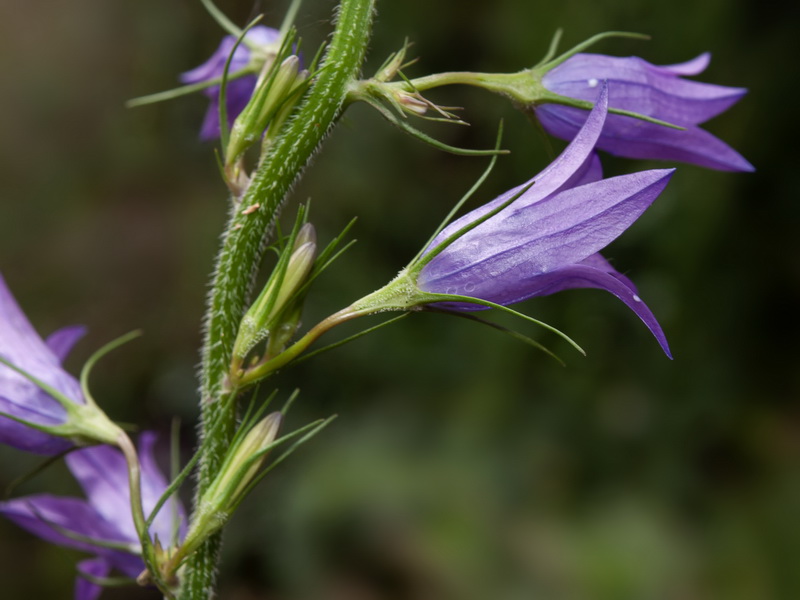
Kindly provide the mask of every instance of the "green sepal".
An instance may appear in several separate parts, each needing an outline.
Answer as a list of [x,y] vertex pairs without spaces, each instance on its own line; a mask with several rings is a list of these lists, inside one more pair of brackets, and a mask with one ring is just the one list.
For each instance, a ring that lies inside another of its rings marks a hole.
[[45,518],[37,508],[31,503],[26,503],[31,512],[42,522],[60,534],[72,540],[107,549],[121,551],[138,556],[142,555],[141,547],[137,544],[133,545],[121,542],[115,542],[83,535],[70,530]]
[[98,577],[82,571],[78,570],[79,577],[104,588],[121,587],[129,586],[136,583],[136,579],[125,577]]
[[508,154],[509,150],[484,150],[466,149],[448,145],[430,136],[415,128],[402,118],[396,115],[379,101],[371,96],[365,96],[360,99],[366,102],[375,109],[388,121],[404,132],[417,139],[439,150],[457,155],[470,156],[489,156],[499,154]]
[[[198,92],[216,85],[221,85],[223,79],[221,76],[208,80],[192,84],[181,86],[168,90],[130,99],[124,103],[126,108],[132,108],[156,103],[169,100]],[[232,80],[256,73],[256,70],[249,66],[228,75],[227,80]]]
[[416,305],[426,305],[436,303],[442,303],[453,302],[475,304],[500,310],[528,321],[556,334],[567,342],[585,357],[586,351],[566,334],[554,327],[544,322],[524,314],[509,307],[486,300],[474,297],[450,294],[439,294],[424,292],[420,289],[418,294],[415,299]]
[[[416,263],[425,251],[439,234],[455,216],[465,203],[469,200],[485,181],[492,171],[497,161],[498,154],[493,154],[487,167],[481,175],[465,194],[461,198],[450,211],[418,253],[412,260],[410,264]],[[502,120],[498,123],[498,129],[495,148],[499,150],[502,138],[504,124]]]
[[297,364],[320,354],[334,349],[353,341],[393,323],[409,316],[412,313],[406,312],[385,321],[374,326],[365,329],[357,333],[313,351],[302,355],[293,360],[293,364]]
[[98,361],[112,351],[128,342],[141,336],[142,330],[134,330],[117,338],[106,344],[92,354],[83,367],[80,374],[80,382],[81,390],[85,398],[88,403],[96,404],[89,390],[88,383],[89,376],[93,368]]
[[[191,475],[193,469],[209,445],[213,442],[214,436],[219,433],[224,423],[218,420],[209,430],[203,438],[201,444],[192,457],[183,468],[178,475],[173,478],[171,482],[159,498],[146,520],[146,527],[149,530],[154,520],[169,498],[174,495],[187,478]],[[236,394],[230,394],[227,398],[222,400],[222,404],[228,406],[235,404],[236,398]]]
[[[594,103],[590,101],[573,98],[546,91],[542,93],[534,104],[556,104],[578,108],[585,110],[592,110],[594,107]],[[685,130],[685,127],[681,126],[643,114],[613,107],[608,107],[608,113],[626,116],[665,127],[678,130]]]
[[651,39],[649,35],[634,32],[612,31],[604,32],[597,34],[578,44],[562,54],[555,58],[551,58],[554,55],[561,37],[561,31],[559,28],[554,36],[547,54],[534,68],[534,70],[545,72],[551,70],[573,56],[585,50],[603,40],[611,38],[622,38],[643,40],[647,40]]
[[431,261],[455,241],[470,231],[474,229],[509,206],[532,187],[535,183],[535,180],[526,185],[517,193],[510,198],[479,218],[467,224],[443,240],[428,252],[411,263],[407,268],[412,275],[416,275]]
[[[269,335],[271,330],[280,323],[282,313],[302,300],[304,283],[286,293],[284,286],[288,269],[295,252],[301,248],[295,248],[295,243],[301,230],[307,223],[307,207],[300,204],[291,234],[286,242],[278,238],[280,251],[278,261],[261,292],[242,318],[234,345],[232,371],[238,370],[241,363],[252,349]],[[313,264],[305,276],[304,281],[313,270]],[[283,292],[285,297],[281,298]]]
[[4,498],[6,501],[11,498],[16,488],[31,480],[38,475],[70,453],[78,449],[76,446],[65,450],[57,454],[48,457],[31,470],[16,478],[7,485],[4,492]]
[[236,507],[264,477],[293,453],[301,446],[318,434],[334,420],[338,417],[333,415],[325,419],[320,419],[309,424],[277,440],[274,446],[279,445],[301,434],[306,433],[300,439],[295,441],[287,450],[276,459],[270,462],[249,485],[245,490],[236,506]]
[[[198,501],[198,511],[194,516],[185,540],[173,557],[170,567],[172,571],[176,570],[180,565],[208,536],[212,535],[226,523],[241,503],[264,476],[276,466],[333,420],[333,416],[324,420],[320,419],[272,441],[239,462],[238,454],[242,451],[241,447],[254,427],[258,426],[273,415],[282,415],[298,394],[297,389],[292,395],[282,413],[273,413],[264,419],[260,418],[264,411],[263,407],[245,419],[245,423],[238,429],[229,448],[218,475]],[[300,436],[302,436],[275,460],[262,468],[260,464],[272,450]]]
[[542,344],[531,338],[516,331],[484,318],[479,317],[475,314],[458,311],[449,310],[431,305],[425,309],[431,312],[436,312],[445,315],[461,318],[482,324],[497,330],[517,340],[532,346],[537,349],[543,352],[555,360],[562,366],[566,366],[566,363],[557,355]]
[[[227,163],[228,162],[229,130],[227,115],[227,87],[229,79],[230,64],[237,49],[246,39],[246,33],[260,21],[261,17],[260,15],[247,25],[245,29],[240,31],[230,53],[226,59],[220,85],[218,104],[218,115],[220,131],[220,144]],[[203,0],[204,2],[208,1],[211,6],[213,6],[209,0]]]
[[214,4],[212,0],[201,0],[201,2],[211,16],[220,26],[224,30],[234,37],[240,37],[244,32],[238,27]]

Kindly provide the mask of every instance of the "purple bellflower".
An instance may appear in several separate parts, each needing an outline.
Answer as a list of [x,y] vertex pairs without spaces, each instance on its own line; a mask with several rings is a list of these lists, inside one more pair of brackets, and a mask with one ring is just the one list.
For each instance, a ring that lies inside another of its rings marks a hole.
[[[85,328],[78,326],[68,327],[54,332],[44,342],[38,335],[12,296],[2,276],[0,276],[0,356],[12,364],[50,386],[75,403],[84,405],[85,401],[78,381],[63,369],[61,364],[74,344],[85,334]],[[59,426],[67,420],[67,411],[61,403],[28,379],[5,365],[0,364],[0,412],[43,426]],[[25,451],[43,454],[54,454],[69,448],[72,444],[69,440],[34,429],[4,416],[0,416],[0,442]]]
[[[226,63],[236,42],[236,38],[231,35],[224,37],[217,50],[205,63],[181,75],[180,80],[186,84],[197,84],[222,77]],[[226,87],[226,97],[228,125],[232,126],[233,122],[249,101],[255,88],[257,77],[255,73],[229,80]],[[220,85],[214,85],[205,89],[204,93],[210,100],[210,104],[205,115],[200,134],[201,139],[208,140],[218,138],[220,134],[219,111],[219,99]],[[280,34],[278,30],[264,26],[253,26],[247,33],[244,39],[266,50],[279,42]],[[229,71],[231,75],[249,66],[254,52],[243,43],[236,48],[230,62]]]
[[[680,161],[723,171],[754,171],[753,166],[731,147],[697,126],[729,108],[745,95],[747,89],[722,86],[687,80],[680,77],[700,74],[709,64],[711,54],[705,53],[685,63],[667,66],[653,65],[638,57],[616,57],[594,54],[578,53],[546,72],[541,81],[547,90],[561,96],[586,101],[594,101],[601,81],[608,81],[610,107],[637,113],[683,127],[679,130],[618,114],[608,115],[604,129],[596,144],[597,148],[623,157]],[[535,112],[543,127],[553,136],[567,140],[573,139],[587,118],[587,112],[579,108],[550,103],[535,106]]]
[[[667,355],[671,356],[665,335],[655,317],[638,295],[632,282],[613,268],[598,252],[621,234],[647,209],[668,183],[674,169],[652,170],[603,179],[599,160],[593,151],[607,118],[608,92],[604,83],[595,106],[568,146],[558,158],[534,178],[451,223],[436,237],[423,255],[415,285],[423,292],[468,296],[504,305],[573,288],[600,288],[612,293],[636,313],[651,331]],[[483,219],[478,225],[462,234],[426,263],[424,258],[443,241],[464,228]],[[444,306],[452,310],[478,310],[485,307],[473,304],[447,302]],[[485,217],[516,196],[515,200],[491,216]]]
[[[132,519],[127,465],[122,453],[114,447],[101,445],[74,451],[66,457],[68,467],[85,492],[87,499],[42,494],[19,498],[0,503],[0,513],[30,532],[52,543],[94,554],[94,558],[83,560],[78,565],[79,574],[75,588],[75,600],[94,600],[101,592],[101,586],[80,575],[85,574],[92,578],[105,578],[113,569],[133,579],[144,570],[139,539]],[[139,456],[141,463],[142,502],[145,514],[149,514],[168,486],[153,457],[154,433],[146,432],[141,434],[139,442]],[[171,498],[154,519],[150,532],[165,547],[172,543],[177,518],[179,540],[185,535],[185,515],[178,501]]]

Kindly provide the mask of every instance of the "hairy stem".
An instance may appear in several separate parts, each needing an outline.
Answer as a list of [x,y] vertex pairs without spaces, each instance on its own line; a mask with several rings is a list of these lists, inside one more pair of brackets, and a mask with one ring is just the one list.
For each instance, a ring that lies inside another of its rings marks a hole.
[[[358,75],[366,50],[376,0],[342,0],[338,10],[336,28],[321,69],[304,102],[259,166],[239,205],[234,208],[225,233],[219,254],[207,311],[201,375],[202,412],[201,435],[206,435],[217,422],[223,426],[216,428],[200,463],[197,491],[198,499],[216,476],[234,431],[235,408],[219,402],[224,380],[229,370],[233,345],[241,318],[246,310],[253,278],[262,257],[269,232],[290,189],[340,113],[349,85]],[[214,535],[188,559],[179,598],[183,600],[203,600],[214,597],[216,568],[221,540],[220,535]]]

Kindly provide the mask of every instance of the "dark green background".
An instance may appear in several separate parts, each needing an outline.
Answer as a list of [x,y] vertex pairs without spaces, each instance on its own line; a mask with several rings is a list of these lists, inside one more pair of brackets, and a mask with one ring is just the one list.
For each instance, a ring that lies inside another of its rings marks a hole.
[[[800,420],[795,332],[800,260],[797,250],[797,8],[744,0],[676,1],[382,0],[367,70],[368,74],[409,35],[420,60],[409,75],[456,69],[514,71],[539,61],[555,28],[564,26],[566,46],[609,28],[650,33],[652,42],[608,41],[596,50],[674,64],[710,49],[715,57],[701,80],[750,88],[746,99],[706,127],[741,151],[758,168],[756,174],[725,174],[683,165],[652,209],[604,253],[632,278],[664,327],[676,357],[669,362],[636,316],[607,293],[582,289],[528,302],[519,308],[568,332],[589,351],[584,359],[555,337],[517,322],[568,360],[564,369],[539,352],[474,323],[421,314],[281,375],[283,396],[296,386],[303,388],[291,425],[338,412],[339,420],[264,482],[228,529],[222,598],[361,600],[759,599],[800,598]],[[227,208],[210,145],[198,143],[196,133],[206,102],[199,96],[128,111],[125,99],[174,86],[176,75],[200,63],[215,49],[221,33],[196,1],[7,2],[0,6],[0,72],[4,73],[0,133],[0,269],[37,329],[45,334],[68,323],[86,323],[92,331],[67,363],[74,372],[103,342],[138,327],[147,335],[104,360],[92,378],[94,393],[113,417],[167,432],[172,415],[180,416],[187,455],[191,447],[196,409],[194,374],[206,286]],[[402,136],[362,106],[349,110],[294,194],[295,200],[311,199],[320,239],[327,242],[355,214],[358,244],[318,282],[306,310],[307,325],[383,284],[409,259],[485,165],[485,159],[447,156]],[[462,87],[429,94],[441,103],[461,105],[471,128],[421,125],[449,143],[474,147],[491,146],[498,119],[505,118],[509,150],[475,201],[484,201],[537,173],[549,158],[535,130],[502,99]],[[50,547],[4,521],[0,525],[2,598],[69,598],[78,553]],[[334,2],[308,0],[297,21],[308,53],[327,35]],[[18,491],[78,493],[63,468],[57,468]],[[6,483],[36,462],[11,448],[0,448],[0,482]],[[655,165],[603,157],[611,175]],[[249,1],[220,4],[240,24],[253,14]],[[154,597],[134,589],[105,592],[104,598]],[[283,4],[266,2],[267,23],[278,24]]]

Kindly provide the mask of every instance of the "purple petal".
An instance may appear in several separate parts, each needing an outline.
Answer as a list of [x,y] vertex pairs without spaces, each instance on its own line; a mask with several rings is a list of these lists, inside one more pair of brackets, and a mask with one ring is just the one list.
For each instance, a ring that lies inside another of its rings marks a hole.
[[[68,467],[82,487],[94,509],[106,520],[115,524],[120,536],[136,544],[138,537],[131,515],[129,484],[126,461],[120,451],[109,446],[95,446],[73,452],[66,457]],[[145,514],[149,514],[167,487],[167,482],[156,464],[153,453],[155,435],[150,432],[142,432],[139,442],[139,457],[141,468],[142,503]],[[181,523],[179,535],[184,536],[186,518],[183,508],[177,500],[173,499],[165,504],[154,521],[152,530],[165,545],[171,543],[172,537],[174,509]]]
[[[711,134],[696,127],[678,130],[619,115],[609,115],[603,134],[596,146],[614,155],[632,158],[680,161],[723,171],[753,171],[754,167],[735,150]],[[569,140],[581,126],[585,117],[585,111],[571,107],[552,105],[543,105],[536,108],[537,116],[545,129],[553,136]]]
[[602,180],[603,176],[603,171],[601,162],[598,155],[593,151],[584,163],[567,182],[562,189],[567,189]]
[[121,452],[117,449],[109,446],[99,445],[71,452],[65,459],[70,470],[83,489],[93,509],[104,519],[115,526],[117,537],[135,543],[139,540],[131,515],[130,495],[126,462]]
[[[201,82],[220,77],[223,75],[225,65],[237,39],[230,35],[224,37],[217,49],[207,61],[194,69],[183,73],[180,77],[181,82],[189,84]],[[249,30],[246,35],[247,40],[262,48],[278,42],[280,35],[278,30],[264,26],[258,25]],[[250,59],[251,49],[242,42],[236,49],[230,63],[229,70],[231,74],[247,66]]]
[[247,32],[246,38],[262,48],[279,42],[280,38],[280,31],[277,29],[260,25],[256,25]]
[[540,287],[537,276],[580,261],[595,253],[610,243],[634,222],[663,190],[675,170],[653,170],[603,180],[560,192],[531,205],[518,208],[514,205],[485,222],[455,241],[423,268],[418,279],[418,285],[423,291],[468,295],[505,305],[521,301],[537,294]]
[[[61,368],[59,356],[45,344],[30,324],[11,294],[2,276],[0,276],[0,355],[14,365],[51,386],[76,403],[84,403],[78,382]],[[65,410],[57,401],[26,378],[4,365],[0,365],[0,411],[43,425],[63,424],[65,418]],[[6,418],[0,418],[0,442],[32,452],[49,453],[67,447],[63,440],[56,441],[19,423]]]
[[[0,442],[23,451],[38,454],[53,455],[68,449],[73,445],[69,440],[44,433],[12,420],[6,417],[0,416]],[[0,395],[0,413],[10,414],[22,419],[44,425],[55,425],[64,422],[65,418],[63,409],[60,417],[53,417],[53,411],[28,410],[23,406]]]
[[656,67],[637,57],[623,58],[592,54],[577,54],[543,76],[542,82],[548,90],[567,97],[593,101],[600,81],[608,81],[609,91],[609,106],[650,116],[681,126],[700,124],[725,111],[745,95],[747,89],[708,84],[679,78],[672,69],[693,68],[697,64],[681,65],[670,67]]
[[[229,81],[226,91],[227,117],[229,128],[233,125],[234,120],[244,109],[249,101],[256,84],[256,76],[249,75]],[[219,86],[213,86],[203,91],[210,99],[210,103],[205,115],[200,134],[200,139],[209,140],[219,137],[220,133],[219,110]]]
[[[532,179],[502,194],[490,202],[474,210],[451,223],[436,237],[428,249],[432,248],[468,224],[481,218],[519,193],[526,186],[533,183],[530,188],[515,201],[512,206],[506,208],[504,212],[512,208],[532,204],[560,189],[594,177],[601,173],[599,162],[593,150],[605,122],[607,103],[607,89],[603,86],[593,110],[588,113],[588,117],[583,127],[578,130],[570,143],[560,155],[547,167]],[[492,217],[493,221],[503,213]]]
[[618,279],[635,294],[639,294],[636,287],[632,280],[615,270],[611,263],[599,253],[596,253],[579,262],[579,264],[595,268],[612,275]]
[[60,362],[64,361],[74,345],[78,341],[85,335],[87,330],[84,326],[77,325],[65,327],[54,332],[45,340],[46,345],[56,356]]
[[[142,489],[142,498],[145,514],[149,515],[168,486],[166,479],[156,463],[154,455],[155,434],[151,432],[143,432],[139,439],[139,454],[142,477],[141,481]],[[152,534],[158,538],[164,546],[172,543],[173,525],[173,520],[176,516],[179,521],[178,535],[180,540],[185,536],[186,518],[185,512],[177,496],[173,496],[162,508],[154,520],[151,529]]]
[[111,569],[111,565],[105,558],[94,558],[85,560],[78,562],[78,576],[75,583],[75,600],[96,600],[102,591],[102,587],[81,576],[83,574],[91,576],[95,578],[102,578],[107,577]]
[[[183,83],[190,84],[198,83],[222,77],[229,56],[237,40],[232,36],[225,36],[216,50],[207,61],[195,68],[180,75],[180,79]],[[249,63],[251,51],[245,44],[239,44],[230,60],[229,73],[232,74],[246,67]]]
[[589,261],[585,261],[581,264],[571,265],[538,277],[540,289],[535,296],[548,295],[571,288],[596,288],[606,290],[621,300],[636,313],[650,330],[667,356],[672,358],[668,343],[660,325],[651,311],[636,293],[636,289],[630,285],[628,279],[615,271],[606,263],[607,267],[601,269],[594,266],[596,260],[593,256]]
[[691,76],[700,74],[707,68],[710,63],[711,55],[709,52],[705,52],[692,59],[683,63],[670,65],[654,66],[657,69],[662,69],[676,75]]
[[117,542],[129,542],[126,538],[120,535],[115,526],[105,520],[89,503],[82,499],[47,495],[34,495],[0,503],[0,513],[21,527],[41,538],[52,543],[93,553],[106,553],[111,551],[96,546],[90,543],[73,539],[60,532],[59,528],[87,537],[98,540]]

